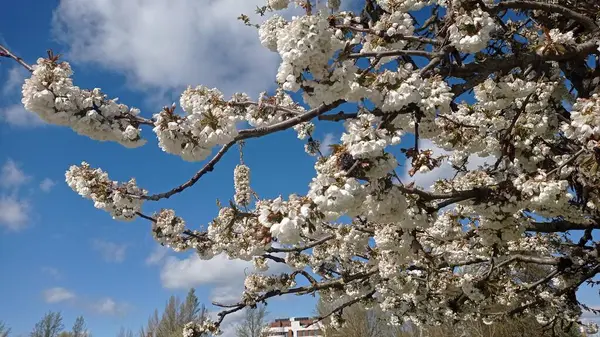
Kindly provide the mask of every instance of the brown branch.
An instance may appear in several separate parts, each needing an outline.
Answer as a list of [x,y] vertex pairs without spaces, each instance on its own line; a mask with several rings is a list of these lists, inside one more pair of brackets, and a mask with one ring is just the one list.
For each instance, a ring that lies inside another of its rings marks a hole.
[[[305,294],[314,293],[321,290],[333,288],[340,288],[349,282],[367,278],[378,272],[374,270],[367,272],[354,274],[347,277],[329,281],[326,281],[309,286],[305,286],[287,289],[285,290],[277,289],[269,291],[255,299],[255,303],[263,302],[273,297],[289,294]],[[219,326],[227,315],[234,313],[248,306],[246,303],[242,302],[232,305],[223,305],[213,301],[213,305],[232,308],[218,313],[218,319],[215,325]]]
[[406,50],[400,49],[398,50],[394,50],[378,52],[374,52],[354,53],[347,55],[346,58],[350,59],[354,59],[366,57],[371,57],[380,58],[394,56],[406,55],[427,57],[428,58],[434,58],[437,54],[432,52],[428,52],[423,50]]
[[146,200],[157,201],[166,198],[168,198],[192,186],[203,176],[207,173],[213,171],[214,167],[231,147],[238,141],[251,138],[255,138],[274,133],[280,131],[288,129],[296,125],[309,120],[341,105],[345,101],[339,100],[329,104],[320,106],[309,111],[286,120],[269,126],[251,129],[241,130],[235,139],[223,146],[219,151],[204,167],[194,174],[191,179],[167,192],[141,197]]
[[179,193],[195,184],[202,176],[209,172],[213,171],[214,167],[218,162],[224,155],[235,143],[235,141],[231,141],[231,142],[223,146],[215,156],[201,169],[194,174],[191,179],[167,192],[161,193],[156,194],[148,196],[142,196],[142,199],[154,201],[157,201],[164,198],[168,198],[177,193]]
[[548,176],[549,176],[556,172],[560,175],[560,170],[565,166],[572,162],[579,156],[585,152],[586,150],[587,149],[583,148],[574,154],[569,158],[554,169],[550,171],[547,175]]
[[534,52],[514,54],[510,54],[500,58],[489,58],[482,62],[475,62],[464,64],[459,67],[455,67],[449,66],[441,68],[440,73],[443,76],[463,77],[470,78],[476,75],[488,75],[497,72],[507,71],[517,67],[525,68],[529,65],[542,61],[558,61],[569,60],[573,61],[578,58],[582,58],[590,54],[597,54],[597,39],[590,39],[592,40],[573,46],[569,52],[561,54],[548,54],[540,56]]
[[277,248],[271,247],[266,250],[266,251],[270,253],[283,252],[300,252],[307,249],[313,248],[325,242],[334,238],[335,238],[335,235],[329,235],[319,240],[318,240],[306,245],[298,247],[286,248]]
[[33,67],[31,66],[18,56],[14,54],[7,48],[1,45],[0,46],[0,57],[5,57],[10,58],[16,61],[17,62],[30,72],[33,72]]
[[572,230],[589,230],[587,229],[595,230],[600,229],[600,223],[596,222],[580,223],[574,223],[569,221],[563,220],[555,220],[557,221],[545,222],[533,222],[527,225],[526,226],[526,231],[545,233],[566,232]]
[[329,312],[328,314],[320,316],[315,319],[310,323],[303,327],[307,328],[323,320],[337,312],[341,311],[347,307],[351,306],[354,304],[371,297],[376,293],[376,290],[372,290],[366,294],[344,303],[340,305],[334,309]]
[[343,100],[338,100],[330,104],[324,104],[307,112],[288,119],[286,120],[269,126],[251,129],[241,130],[234,141],[260,137],[269,134],[285,130],[301,123],[306,122],[339,106],[346,102]]
[[341,112],[334,114],[322,115],[318,116],[318,120],[327,121],[333,121],[335,122],[343,120],[357,118],[359,114],[355,113],[348,113]]
[[269,254],[263,254],[262,257],[266,258],[278,263],[286,263],[285,259],[280,257]]
[[562,257],[543,257],[524,255],[512,255],[507,259],[499,263],[497,266],[498,270],[502,266],[516,262],[528,263],[544,265],[560,265],[572,263],[570,259]]
[[425,201],[441,200],[445,199],[462,198],[461,200],[465,200],[468,199],[482,196],[487,194],[489,190],[485,188],[476,188],[468,190],[459,191],[455,191],[450,193],[439,193],[429,192],[415,188],[408,187],[400,185],[396,186],[403,192],[409,194],[414,194],[420,197]]
[[496,13],[506,9],[518,9],[541,10],[543,11],[561,14],[563,17],[572,19],[579,22],[589,31],[594,31],[599,28],[593,19],[586,16],[561,5],[543,1],[512,0],[503,1],[490,8],[490,10]]
[[341,25],[335,25],[336,28],[347,29],[352,31],[366,33],[378,36],[382,38],[388,38],[398,40],[405,40],[411,42],[418,42],[428,44],[436,45],[440,45],[443,43],[435,39],[431,39],[426,37],[420,36],[409,36],[400,34],[396,34],[390,37],[384,31],[378,32],[372,29],[359,27],[350,25],[345,25],[339,24]]

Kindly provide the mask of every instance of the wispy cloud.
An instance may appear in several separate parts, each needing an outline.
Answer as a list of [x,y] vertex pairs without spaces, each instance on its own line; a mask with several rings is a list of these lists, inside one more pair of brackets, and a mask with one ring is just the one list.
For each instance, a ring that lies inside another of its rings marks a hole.
[[162,246],[157,244],[154,249],[148,257],[146,258],[145,263],[148,265],[154,265],[158,264],[163,261],[168,254],[169,252],[169,248],[164,246]]
[[16,162],[9,158],[4,164],[0,170],[0,187],[5,188],[17,188],[29,181],[30,177],[26,175]]
[[330,133],[327,133],[324,138],[322,142],[320,143],[320,147],[319,149],[322,155],[327,156],[331,151],[331,145],[337,142],[336,141],[334,134]]
[[56,303],[73,300],[77,297],[73,292],[61,287],[54,287],[56,288],[51,288],[44,291],[43,294],[44,300],[48,303]]
[[50,276],[56,280],[60,279],[61,278],[61,274],[59,270],[58,269],[53,267],[46,266],[41,268],[41,272]]
[[16,65],[9,69],[7,74],[7,78],[1,90],[3,95],[10,95],[15,93],[19,91],[26,77],[29,75],[26,69],[20,65]]
[[97,239],[92,242],[93,249],[99,252],[105,261],[119,263],[124,261],[126,255],[127,245],[125,244],[120,244],[108,241],[101,240]]
[[123,316],[131,309],[131,305],[126,302],[116,300],[110,297],[104,297],[96,299],[90,299],[85,296],[80,296],[68,289],[61,287],[48,288],[42,292],[43,297],[46,303],[52,304],[63,303],[68,303],[72,306],[81,309],[100,315],[108,315],[112,316],[116,315]]
[[19,191],[20,187],[30,181],[31,177],[26,174],[14,160],[8,159],[0,169],[0,227],[4,227],[10,231],[18,231],[24,228],[29,221],[31,209],[30,202],[19,195]]
[[29,215],[31,207],[28,201],[17,197],[13,195],[0,195],[0,225],[11,231],[18,231],[24,228],[29,221],[30,217]]
[[24,109],[23,105],[20,101],[20,90],[25,78],[29,75],[27,71],[19,65],[10,69],[7,73],[7,77],[0,89],[0,93],[3,99],[5,105],[0,107],[0,121],[15,127],[23,127],[25,128],[43,125],[46,123],[35,114]]
[[40,183],[39,187],[42,191],[47,193],[51,191],[51,190],[56,184],[56,182],[55,182],[49,178],[44,178]]
[[0,120],[12,126],[26,128],[41,126],[46,124],[39,116],[34,113],[25,110],[21,103],[17,103],[1,108],[0,109]]
[[130,305],[125,302],[119,302],[109,297],[106,297],[93,302],[88,305],[90,309],[94,312],[98,314],[105,315],[118,315],[122,316],[126,314],[130,309]]

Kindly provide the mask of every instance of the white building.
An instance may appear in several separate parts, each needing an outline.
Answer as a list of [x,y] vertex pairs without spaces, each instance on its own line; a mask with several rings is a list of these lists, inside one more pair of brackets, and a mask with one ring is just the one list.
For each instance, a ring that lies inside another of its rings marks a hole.
[[289,318],[277,319],[269,325],[268,336],[277,337],[303,337],[307,336],[316,337],[323,337],[321,330],[321,321],[308,327],[309,324],[313,323],[313,319],[309,317],[298,317],[296,318],[293,317]]

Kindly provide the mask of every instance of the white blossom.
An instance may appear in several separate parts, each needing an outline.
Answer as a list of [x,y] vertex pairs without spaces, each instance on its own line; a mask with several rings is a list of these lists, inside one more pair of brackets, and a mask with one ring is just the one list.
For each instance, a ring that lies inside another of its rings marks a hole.
[[84,90],[74,85],[71,77],[73,73],[69,64],[65,62],[58,62],[54,60],[39,58],[30,78],[26,79],[22,89],[22,102],[26,110],[36,113],[43,120],[52,124],[67,126],[79,134],[101,141],[115,141],[128,148],[139,147],[145,143],[140,134],[138,115],[140,110],[134,108],[130,108],[123,104],[118,104],[116,99],[110,99],[98,88],[91,90]]

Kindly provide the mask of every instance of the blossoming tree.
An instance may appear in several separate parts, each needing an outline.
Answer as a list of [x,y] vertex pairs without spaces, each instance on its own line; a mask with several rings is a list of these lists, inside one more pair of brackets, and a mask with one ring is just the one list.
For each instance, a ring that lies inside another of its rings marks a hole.
[[[224,305],[216,320],[189,324],[184,330],[185,337],[217,332],[225,316],[282,294],[318,294],[326,301],[342,303],[320,319],[331,316],[335,325],[345,307],[359,302],[368,307],[379,306],[391,316],[390,323],[434,324],[447,321],[480,320],[488,323],[522,313],[535,315],[540,322],[551,325],[577,322],[584,307],[575,294],[582,283],[592,284],[600,269],[600,243],[593,236],[600,228],[600,98],[598,88],[599,76],[600,6],[596,1],[476,0],[366,0],[361,13],[340,10],[340,1],[271,0],[257,11],[269,19],[255,25],[246,14],[239,17],[245,24],[256,27],[261,44],[281,56],[275,91],[253,98],[241,92],[228,99],[216,88],[190,87],[181,94],[180,105],[185,114],[176,114],[174,105],[149,116],[107,97],[100,89],[83,89],[73,85],[70,66],[51,53],[31,66],[2,46],[0,54],[14,59],[32,72],[22,89],[24,107],[49,123],[66,126],[94,140],[117,142],[130,149],[144,145],[141,128],[150,127],[163,151],[187,161],[206,163],[192,178],[168,191],[152,194],[134,181],[115,182],[107,173],[84,162],[68,169],[65,181],[75,191],[118,220],[148,219],[156,240],[178,251],[193,250],[204,260],[219,254],[252,261],[260,271],[272,264],[287,264],[293,272],[278,275],[248,274],[239,302]],[[222,156],[237,144],[293,127],[308,153],[317,156],[315,174],[304,195],[288,195],[273,199],[259,199],[250,187],[250,168],[241,161],[233,173],[236,193],[207,226],[189,225],[172,208],[145,215],[143,206],[184,192],[217,167]],[[429,189],[419,188],[397,175],[399,146],[403,137],[412,141],[402,149],[412,176],[435,169],[445,160],[457,171],[452,179],[440,179]],[[323,156],[311,134],[318,123],[343,123],[345,131],[329,155]],[[305,14],[287,20],[275,11],[300,5]],[[418,145],[424,138],[451,154],[443,158]],[[346,102],[355,104],[354,112],[331,112]],[[468,165],[476,157],[488,157],[484,166]],[[291,93],[300,93],[302,102],[292,100]],[[473,93],[472,105],[461,100]]]

